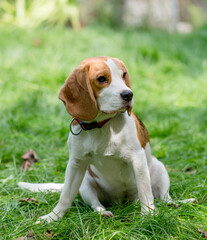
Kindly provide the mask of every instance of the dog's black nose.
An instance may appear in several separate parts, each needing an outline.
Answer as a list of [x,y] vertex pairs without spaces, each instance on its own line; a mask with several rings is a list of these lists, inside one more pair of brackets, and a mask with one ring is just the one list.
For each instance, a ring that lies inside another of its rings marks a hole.
[[127,102],[131,101],[133,97],[133,95],[132,91],[128,90],[124,91],[120,94],[122,99]]

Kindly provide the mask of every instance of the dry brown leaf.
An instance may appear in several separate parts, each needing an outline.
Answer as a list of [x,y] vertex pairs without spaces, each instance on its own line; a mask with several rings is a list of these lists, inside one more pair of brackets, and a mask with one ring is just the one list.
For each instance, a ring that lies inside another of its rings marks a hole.
[[26,234],[27,239],[31,238],[35,235],[34,234],[32,231],[28,230],[27,235]]
[[197,172],[197,170],[194,170],[185,172],[187,174],[193,174]]
[[199,228],[197,228],[197,231],[205,238],[207,238],[207,231],[205,231]]
[[198,171],[192,168],[194,167],[189,167],[187,168],[183,171],[187,174],[193,174],[197,172]]
[[52,238],[54,235],[54,233],[52,233],[51,229],[49,229],[45,232],[45,236],[49,238]]
[[23,202],[30,203],[38,204],[39,202],[37,199],[28,197],[29,198],[24,198],[19,200],[19,202]]
[[130,219],[126,217],[123,218],[125,219],[121,219],[121,222],[130,222]]
[[34,238],[34,233],[31,231],[29,229],[26,235],[27,236],[23,236],[16,239],[17,240],[33,240],[34,239],[33,236]]
[[39,159],[39,158],[33,149],[29,149],[31,150],[27,150],[22,156],[22,158],[24,161],[20,167],[20,168],[23,172],[27,170],[32,170],[32,165],[40,160]]
[[175,203],[172,202],[168,204],[168,206],[172,206],[178,208],[182,205]]

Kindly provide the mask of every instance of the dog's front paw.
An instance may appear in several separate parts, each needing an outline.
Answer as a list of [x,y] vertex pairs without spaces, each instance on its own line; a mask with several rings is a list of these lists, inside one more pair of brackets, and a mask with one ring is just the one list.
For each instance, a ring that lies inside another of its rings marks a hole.
[[111,211],[107,211],[105,210],[101,212],[101,215],[104,216],[110,217],[114,217],[113,213]]
[[95,211],[102,215],[102,216],[113,217],[114,217],[113,213],[109,211],[106,211],[105,208],[101,207],[99,207],[99,206],[95,208]]
[[42,222],[52,223],[50,222],[54,221],[58,221],[56,220],[60,219],[60,217],[54,213],[52,212],[46,215],[42,216],[39,218],[38,219],[35,223],[38,224]]
[[145,205],[141,207],[141,214],[145,215],[143,214],[150,214],[148,213],[152,214],[156,214],[156,210],[154,205],[147,206]]

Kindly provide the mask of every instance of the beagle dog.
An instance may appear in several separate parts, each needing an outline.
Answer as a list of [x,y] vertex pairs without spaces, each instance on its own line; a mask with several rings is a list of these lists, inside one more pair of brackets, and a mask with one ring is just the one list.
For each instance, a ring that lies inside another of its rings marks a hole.
[[139,199],[141,206],[141,211],[144,213],[155,210],[154,202],[154,198],[158,198],[168,202],[172,201],[169,192],[169,188],[170,184],[168,174],[163,164],[151,155],[151,151],[149,135],[145,126],[137,116],[131,111],[133,104],[133,95],[130,82],[129,74],[123,62],[116,58],[106,57],[95,57],[85,59],[71,74],[65,82],[59,93],[59,97],[63,102],[68,112],[72,117],[68,142],[70,153],[69,160],[66,171],[64,185],[19,183],[20,187],[29,189],[35,191],[62,189],[61,195],[58,203],[51,213],[40,218],[49,222],[63,217],[70,207],[78,191],[84,201],[91,206],[93,210],[103,215],[112,217],[113,213],[106,210],[102,204],[107,201],[119,202],[127,199],[135,202]]

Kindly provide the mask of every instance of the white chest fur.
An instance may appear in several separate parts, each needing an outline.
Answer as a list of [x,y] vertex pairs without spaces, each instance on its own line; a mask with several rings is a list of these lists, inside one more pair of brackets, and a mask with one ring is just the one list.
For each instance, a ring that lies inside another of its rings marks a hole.
[[94,129],[86,132],[82,131],[80,135],[76,136],[69,134],[68,144],[70,151],[75,152],[76,158],[77,156],[82,160],[86,159],[90,161],[90,159],[98,155],[101,156],[116,156],[122,159],[128,160],[128,156],[131,151],[141,150],[141,146],[137,138],[136,127],[135,123],[132,117],[127,115],[127,113],[119,113],[107,123],[100,129]]
[[132,163],[133,155],[141,149],[140,143],[137,138],[135,121],[125,113],[118,113],[115,117],[108,122],[102,129],[94,129],[86,132],[82,132],[79,136],[69,136],[69,148],[72,148],[70,154],[74,153],[76,157],[83,161],[87,161],[91,166],[92,171],[99,177],[95,180],[106,192],[110,192],[113,199],[118,199],[126,197],[133,198],[137,191],[136,183]]

